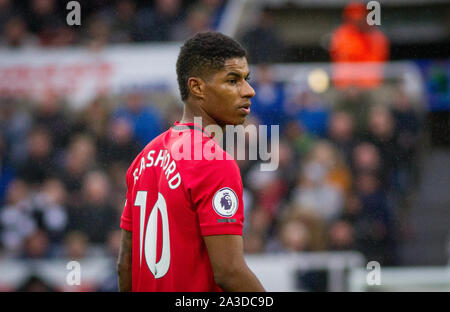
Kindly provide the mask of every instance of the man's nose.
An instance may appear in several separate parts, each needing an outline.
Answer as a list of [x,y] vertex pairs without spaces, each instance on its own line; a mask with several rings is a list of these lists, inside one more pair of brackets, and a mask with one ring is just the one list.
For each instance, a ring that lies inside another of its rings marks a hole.
[[242,90],[241,88],[242,97],[244,97],[251,98],[255,96],[255,91],[251,86],[246,80],[244,80],[244,84]]

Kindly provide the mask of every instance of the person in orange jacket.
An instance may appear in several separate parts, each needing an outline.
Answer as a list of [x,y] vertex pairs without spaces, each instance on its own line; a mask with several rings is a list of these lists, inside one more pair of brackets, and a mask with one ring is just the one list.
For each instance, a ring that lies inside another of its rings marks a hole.
[[[367,12],[364,4],[357,2],[352,2],[345,7],[343,13],[344,23],[335,30],[332,36],[329,52],[333,63],[333,82],[335,86],[342,89],[353,86],[365,89],[370,89],[379,86],[383,80],[383,63],[389,59],[389,41],[385,35],[375,26],[369,26],[366,20]],[[351,66],[349,63],[356,63],[359,62],[371,62],[372,64],[364,68]]]

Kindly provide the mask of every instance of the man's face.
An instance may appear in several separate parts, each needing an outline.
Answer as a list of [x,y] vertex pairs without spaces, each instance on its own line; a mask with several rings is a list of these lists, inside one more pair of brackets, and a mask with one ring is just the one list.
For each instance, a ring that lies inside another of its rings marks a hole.
[[236,125],[244,123],[246,117],[250,112],[250,105],[251,99],[255,94],[254,90],[247,81],[249,77],[249,70],[247,60],[244,56],[243,58],[234,58],[226,60],[225,65],[223,69],[215,73],[205,81],[205,85],[204,100],[202,106],[206,113],[214,119],[220,127],[228,124],[232,125]]

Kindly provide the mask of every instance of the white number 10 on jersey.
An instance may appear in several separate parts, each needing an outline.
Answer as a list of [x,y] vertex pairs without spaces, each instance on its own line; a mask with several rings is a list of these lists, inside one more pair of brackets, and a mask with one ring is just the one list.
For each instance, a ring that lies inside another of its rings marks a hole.
[[[139,239],[140,251],[140,266],[142,263],[142,249],[144,245],[144,255],[148,267],[156,279],[164,276],[168,271],[170,264],[170,243],[167,208],[166,202],[162,194],[158,192],[158,199],[151,211],[148,221],[145,233],[145,239],[144,235],[145,220],[147,197],[147,191],[138,191],[136,197],[134,205],[140,207],[140,235]],[[157,244],[157,235],[158,215],[158,211],[161,216],[162,222],[162,250],[160,260],[156,264]]]

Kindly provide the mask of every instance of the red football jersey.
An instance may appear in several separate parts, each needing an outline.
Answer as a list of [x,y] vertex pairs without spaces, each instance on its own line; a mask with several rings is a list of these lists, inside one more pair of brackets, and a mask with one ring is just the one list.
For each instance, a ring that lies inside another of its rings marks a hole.
[[235,161],[201,127],[193,123],[181,124],[176,122],[174,126],[151,141],[135,159],[127,171],[127,199],[121,219],[121,228],[132,232],[132,291],[221,291],[220,287],[215,283],[212,269],[203,236],[229,234],[242,235],[244,218],[242,197],[243,187],[239,169]]

